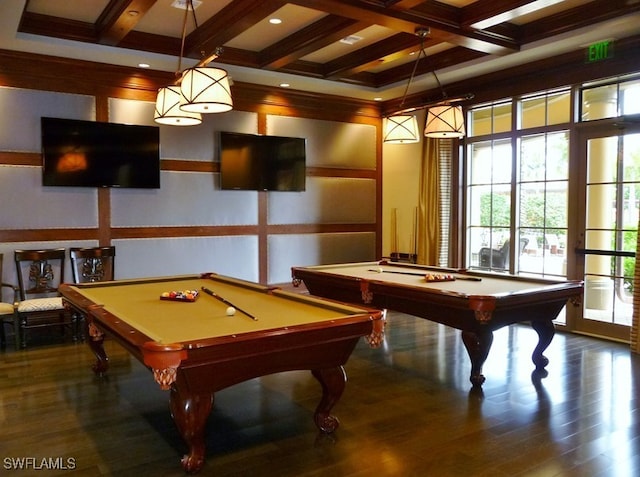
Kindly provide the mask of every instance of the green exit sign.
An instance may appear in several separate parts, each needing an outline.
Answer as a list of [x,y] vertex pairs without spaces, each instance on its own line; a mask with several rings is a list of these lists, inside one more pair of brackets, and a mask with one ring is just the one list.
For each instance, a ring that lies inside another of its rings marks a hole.
[[612,40],[606,40],[589,45],[587,49],[587,53],[586,62],[591,63],[596,62],[611,58],[613,57],[614,44]]

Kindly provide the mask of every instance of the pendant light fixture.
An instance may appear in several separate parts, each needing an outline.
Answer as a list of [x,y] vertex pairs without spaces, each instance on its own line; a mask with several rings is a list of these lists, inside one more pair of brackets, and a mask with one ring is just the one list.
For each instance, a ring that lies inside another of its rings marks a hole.
[[179,106],[182,111],[200,113],[219,113],[231,110],[233,106],[228,73],[223,69],[211,67],[195,67],[185,70],[180,86],[180,91],[185,99],[184,103]]
[[160,88],[157,95],[154,116],[155,123],[182,126],[198,125],[202,123],[201,113],[215,113],[228,111],[233,108],[230,86],[229,75],[224,69],[209,67],[206,65],[219,56],[222,48],[217,48],[214,54],[202,60],[194,67],[181,72],[181,65],[184,52],[186,33],[186,26],[189,12],[191,10],[196,30],[198,26],[193,5],[193,0],[186,0],[185,5],[185,14],[183,19],[181,45],[175,84]]
[[180,126],[188,126],[197,125],[202,123],[201,113],[185,111],[180,108],[184,101],[184,97],[180,90],[180,86],[176,85],[171,85],[159,88],[157,96],[154,117],[155,122],[160,124]]
[[424,133],[425,137],[438,138],[462,138],[465,134],[465,128],[462,107],[450,104],[442,104],[428,108]]
[[[446,99],[447,97],[435,71],[432,71],[444,100],[428,108],[424,133],[425,137],[438,138],[462,138],[465,134],[464,115],[461,106],[452,104],[451,101]],[[466,95],[465,98],[467,98],[472,95]]]
[[384,136],[383,141],[386,143],[396,144],[415,143],[419,142],[420,138],[417,117],[414,115],[406,115],[398,114],[386,118]]
[[409,114],[415,110],[428,108],[424,132],[424,137],[439,138],[462,138],[465,134],[464,114],[461,106],[455,103],[473,98],[474,94],[467,94],[454,98],[448,98],[434,69],[433,74],[440,90],[442,99],[403,110],[401,109],[406,99],[407,93],[416,72],[419,60],[424,50],[424,40],[429,34],[429,28],[418,28],[415,33],[421,38],[421,44],[420,51],[408,83],[405,89],[400,106],[400,111],[386,118],[384,131],[383,142],[397,144],[414,143],[419,142],[417,119],[415,114]]
[[[390,144],[402,144],[415,143],[419,142],[420,137],[416,115],[399,113],[386,118],[385,125],[385,130],[383,138],[383,142]],[[416,29],[415,33],[420,39],[420,49],[413,69],[404,92],[400,107],[404,105],[408,91],[416,72],[417,67],[424,50],[424,42],[426,37],[430,34],[430,30],[426,27]]]

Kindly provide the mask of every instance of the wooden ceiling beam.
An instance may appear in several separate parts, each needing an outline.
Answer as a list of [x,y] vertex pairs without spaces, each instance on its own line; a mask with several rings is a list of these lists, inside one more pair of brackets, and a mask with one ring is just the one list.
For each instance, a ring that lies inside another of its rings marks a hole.
[[486,29],[512,20],[525,13],[530,13],[542,9],[559,2],[563,0],[479,0],[462,8],[460,25],[467,28]]
[[134,29],[137,24],[149,10],[155,4],[157,0],[110,0],[109,4],[104,9],[96,22],[95,26],[98,33],[98,43],[106,45],[113,46],[117,45],[126,35]]
[[35,13],[25,11],[22,16],[19,28],[19,32],[42,36],[84,42],[93,43],[97,43],[97,37],[95,29],[92,24]]
[[235,0],[227,5],[212,17],[187,36],[186,43],[186,56],[192,56],[196,54],[207,54],[222,46],[286,4],[286,0],[266,0],[258,2],[254,0]]
[[[640,1],[631,2],[627,0],[595,0],[589,4],[589,15],[585,15],[584,6],[580,7],[576,7],[548,17],[526,24],[521,27],[521,36],[523,41],[530,42],[572,31],[581,28],[588,27],[607,20],[619,17],[640,11]],[[610,35],[615,36],[616,31],[612,31]]]
[[463,29],[460,25],[458,18],[436,16],[431,10],[422,9],[400,10],[379,5],[369,1],[357,0],[291,0],[292,3],[322,11],[332,12],[334,14],[408,33],[415,33],[416,29],[422,27],[429,27],[433,38],[486,53],[500,55],[511,53],[520,49],[519,45],[512,39],[490,32]]
[[264,49],[259,53],[262,67],[273,70],[281,68],[288,64],[357,32],[370,25],[350,19],[333,15],[328,15],[310,25]]
[[[341,76],[350,76],[359,72],[368,70],[383,63],[393,61],[402,58],[408,58],[411,53],[419,52],[420,48],[420,38],[415,35],[410,35],[406,33],[399,33],[390,37],[336,59],[326,64],[324,68],[326,78],[336,79]],[[432,40],[427,40],[423,46],[426,48],[440,42]]]

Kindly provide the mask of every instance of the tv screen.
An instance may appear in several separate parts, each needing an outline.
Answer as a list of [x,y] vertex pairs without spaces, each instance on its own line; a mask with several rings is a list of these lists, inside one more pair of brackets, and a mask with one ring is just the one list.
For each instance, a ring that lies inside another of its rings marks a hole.
[[221,188],[227,190],[304,191],[306,182],[306,140],[302,138],[258,135],[226,132],[221,132],[218,139],[221,181]]
[[131,125],[41,117],[43,168],[42,185],[48,186],[146,188],[160,188],[159,128],[150,126]]

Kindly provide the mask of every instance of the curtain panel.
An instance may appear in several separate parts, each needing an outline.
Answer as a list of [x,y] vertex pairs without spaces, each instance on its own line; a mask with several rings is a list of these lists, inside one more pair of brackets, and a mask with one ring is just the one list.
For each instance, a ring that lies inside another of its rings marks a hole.
[[[633,309],[631,333],[631,351],[635,353],[640,353],[640,273],[640,255],[637,250],[640,250],[640,232],[637,236],[635,267],[633,285]],[[639,222],[638,231],[640,231],[640,220]]]
[[417,224],[417,262],[426,265],[438,265],[439,261],[440,241],[440,183],[439,160],[439,140],[425,137],[423,143],[419,189],[418,217]]

